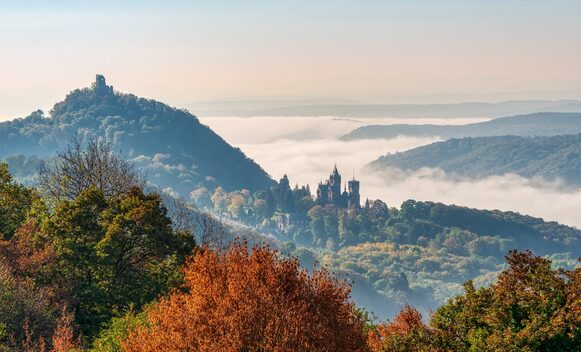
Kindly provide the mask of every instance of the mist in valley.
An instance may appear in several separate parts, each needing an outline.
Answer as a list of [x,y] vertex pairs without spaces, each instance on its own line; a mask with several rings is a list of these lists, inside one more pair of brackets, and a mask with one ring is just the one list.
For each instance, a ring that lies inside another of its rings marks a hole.
[[368,124],[424,124],[465,124],[488,120],[483,118],[413,119],[384,118],[380,119],[321,117],[217,117],[199,118],[203,123],[207,124],[231,144],[239,148],[260,165],[276,180],[287,174],[292,184],[309,184],[313,193],[319,182],[327,178],[336,162],[345,182],[353,176],[360,180],[362,198],[381,199],[389,205],[397,207],[406,199],[428,200],[483,209],[494,209],[517,212],[581,228],[581,218],[576,205],[581,202],[581,189],[572,189],[556,181],[549,182],[539,179],[528,179],[512,174],[483,178],[477,180],[448,175],[437,169],[424,169],[414,172],[396,170],[377,172],[365,166],[382,155],[404,151],[442,140],[437,136],[422,138],[402,136],[388,140],[369,140],[339,141],[338,137],[358,127]]

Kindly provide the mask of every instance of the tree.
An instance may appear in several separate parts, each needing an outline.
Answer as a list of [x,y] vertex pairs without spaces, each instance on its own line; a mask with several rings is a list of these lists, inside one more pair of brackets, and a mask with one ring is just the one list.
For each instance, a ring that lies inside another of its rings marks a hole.
[[317,205],[309,210],[308,215],[310,219],[310,228],[312,235],[313,239],[313,243],[320,246],[325,246],[327,239],[327,234],[325,230],[325,222],[324,218],[325,214],[323,207]]
[[267,217],[267,205],[265,200],[261,199],[255,199],[253,205],[254,213],[259,216],[265,218]]
[[199,245],[203,247],[207,247],[215,249],[219,249],[224,247],[226,242],[228,238],[228,232],[224,224],[219,220],[210,214],[205,214],[205,213],[197,218],[197,226],[199,230]]
[[186,284],[183,290],[177,290],[147,311],[147,323],[133,331],[123,345],[126,351],[284,351],[366,351],[366,342],[363,333],[364,321],[358,316],[349,300],[350,289],[345,282],[333,278],[324,270],[316,271],[310,276],[305,270],[301,270],[297,259],[280,259],[278,253],[266,247],[255,247],[249,250],[246,243],[235,242],[224,252],[206,250],[192,258],[184,270]]
[[435,335],[434,331],[432,330],[422,322],[422,315],[416,310],[407,305],[404,309],[398,313],[393,322],[389,323],[380,324],[369,332],[369,346],[373,352],[431,352],[436,350],[433,346]]
[[49,335],[54,328],[55,310],[49,297],[49,293],[45,290],[39,290],[30,280],[26,280],[16,277],[8,264],[0,259],[0,351],[13,351],[20,350],[28,339],[29,345],[39,340],[41,337]]
[[98,331],[101,324],[133,307],[139,308],[167,290],[179,280],[179,267],[185,257],[189,255],[194,245],[193,237],[188,233],[181,233],[173,230],[165,208],[161,204],[160,197],[156,194],[145,195],[142,190],[136,187],[130,189],[120,197],[108,200],[100,189],[90,188],[71,201],[65,201],[58,205],[45,227],[46,234],[58,256],[57,280],[60,285],[69,289],[68,296],[76,314],[76,319],[85,334],[91,337]]
[[244,212],[244,204],[245,206],[244,198],[242,195],[238,194],[231,194],[228,200],[229,200],[228,211],[234,218],[240,219],[240,218]]
[[26,218],[28,211],[32,205],[33,201],[38,197],[32,190],[14,182],[9,172],[8,165],[4,163],[0,163],[0,238],[10,239]]
[[39,177],[42,190],[52,199],[58,201],[75,199],[84,191],[90,188],[101,190],[107,199],[122,195],[133,187],[142,187],[146,184],[129,163],[111,151],[110,144],[96,139],[90,140],[85,148],[78,139],[74,138],[64,151],[58,153],[54,165],[42,164]]
[[134,330],[139,326],[143,326],[146,322],[146,312],[145,310],[138,313],[128,312],[125,316],[113,318],[108,327],[100,332],[92,347],[91,352],[122,352],[123,350],[121,345],[126,338],[128,337],[130,332]]
[[349,217],[351,217],[349,212],[340,212],[338,219],[338,238],[340,247],[351,245],[356,243],[357,238],[349,228],[349,223],[354,221]]
[[339,244],[338,221],[338,214],[337,216],[338,211],[333,208],[328,209],[324,209],[324,214],[323,219],[325,232],[328,238],[326,244],[329,249],[335,250],[335,248]]
[[272,190],[268,190],[266,196],[265,200],[266,202],[266,212],[265,217],[266,219],[270,219],[274,214],[276,210],[276,205]]
[[466,293],[452,300],[447,304],[439,308],[431,320],[431,325],[440,332],[442,339],[441,347],[456,351],[577,351],[581,340],[580,328],[581,322],[578,270],[571,272],[551,269],[551,262],[544,258],[535,256],[530,252],[511,251],[506,258],[509,268],[500,274],[497,282],[490,287],[476,290],[470,281],[465,285]]
[[206,208],[211,206],[211,195],[207,188],[203,187],[196,189],[190,193],[190,197],[198,208]]
[[227,204],[227,195],[223,190],[221,187],[217,187],[211,197],[211,201],[212,201],[214,207],[214,211],[215,211],[221,215],[226,210]]

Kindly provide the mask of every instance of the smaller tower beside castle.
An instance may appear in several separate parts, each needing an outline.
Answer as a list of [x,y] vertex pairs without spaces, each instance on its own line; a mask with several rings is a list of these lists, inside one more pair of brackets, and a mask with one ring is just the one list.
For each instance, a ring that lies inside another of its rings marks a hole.
[[360,208],[360,182],[354,178],[352,180],[348,181],[348,195],[349,193],[348,205],[351,209],[351,207],[356,208]]

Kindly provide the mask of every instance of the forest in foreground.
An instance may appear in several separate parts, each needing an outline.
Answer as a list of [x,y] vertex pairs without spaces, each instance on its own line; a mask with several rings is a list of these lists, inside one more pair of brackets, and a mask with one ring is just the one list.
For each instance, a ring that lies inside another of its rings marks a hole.
[[508,251],[505,268],[490,286],[477,288],[469,279],[464,285],[464,292],[443,304],[430,315],[425,317],[408,305],[390,321],[377,321],[372,314],[356,306],[351,297],[350,280],[320,266],[308,271],[300,266],[298,259],[280,252],[259,241],[248,242],[235,234],[227,234],[207,218],[191,226],[179,216],[190,209],[170,207],[162,195],[145,189],[143,180],[130,164],[112,152],[106,143],[94,141],[84,148],[80,144],[69,146],[51,165],[41,169],[38,188],[25,187],[13,180],[5,163],[0,168],[0,351],[375,351],[577,351],[581,343],[581,269],[552,269],[550,260],[526,251]]

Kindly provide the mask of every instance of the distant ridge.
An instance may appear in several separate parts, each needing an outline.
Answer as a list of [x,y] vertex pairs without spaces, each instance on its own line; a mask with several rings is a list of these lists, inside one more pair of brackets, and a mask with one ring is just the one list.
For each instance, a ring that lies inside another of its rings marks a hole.
[[504,116],[535,113],[540,111],[547,112],[581,112],[581,100],[559,100],[555,101],[545,100],[508,101],[496,103],[469,102],[463,103],[437,104],[364,104],[353,102],[338,102],[319,100],[311,101],[292,101],[286,102],[282,101],[232,102],[225,102],[219,105],[207,103],[203,104],[195,104],[197,110],[203,117],[216,116],[237,116],[242,117],[265,116],[313,116],[359,117],[376,118],[386,117],[407,118],[452,118],[485,117],[494,118]]
[[565,134],[574,134],[581,133],[581,113],[549,113],[545,112],[499,118],[489,121],[462,125],[408,125],[404,124],[384,125],[369,125],[360,127],[341,137],[340,140],[371,139],[391,139],[400,135],[421,137],[430,136],[436,136],[443,139],[471,137],[480,137],[506,135],[529,136],[549,136]]
[[424,167],[439,168],[448,173],[474,178],[480,178],[494,175],[515,174],[530,178],[539,177],[549,181],[562,180],[568,185],[575,186],[581,186],[581,134],[546,137],[526,137],[508,136],[453,139],[420,147],[404,152],[382,156],[369,165],[375,169],[395,168],[414,171]]
[[200,123],[197,117],[184,110],[176,109],[160,102],[114,91],[112,86],[107,86],[104,76],[98,75],[90,88],[77,89],[68,94],[63,101],[55,104],[48,118],[40,109],[26,117],[0,123],[0,158],[17,155],[48,157],[64,147],[75,134],[83,141],[93,138],[102,138],[111,143],[114,150],[119,151],[145,173],[149,180],[157,186],[171,189],[185,195],[197,187],[206,187],[210,189],[220,186],[228,190],[243,189],[256,190],[266,188],[275,183],[260,166],[246,156],[237,148],[232,147],[208,127]]

